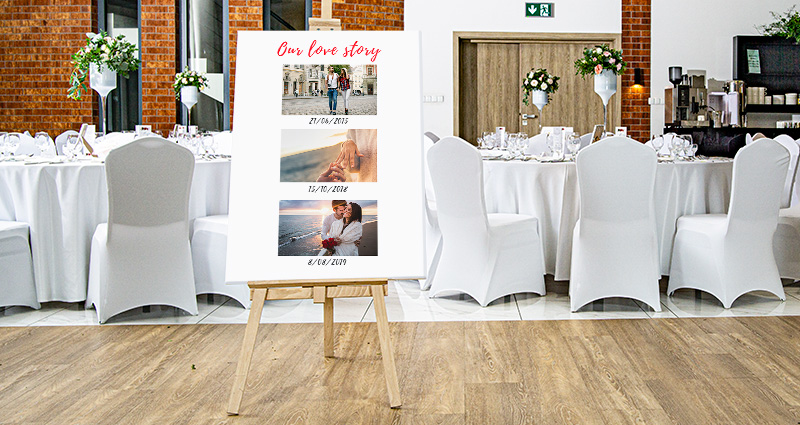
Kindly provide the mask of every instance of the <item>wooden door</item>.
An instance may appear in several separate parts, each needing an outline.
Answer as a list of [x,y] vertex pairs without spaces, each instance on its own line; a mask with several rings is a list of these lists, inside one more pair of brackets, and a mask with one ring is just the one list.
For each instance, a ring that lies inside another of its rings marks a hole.
[[[593,89],[593,78],[575,75],[574,61],[581,56],[584,48],[606,43],[614,47],[619,46],[619,34],[528,34],[506,33],[455,33],[455,117],[454,133],[474,144],[483,131],[493,131],[496,126],[505,126],[509,132],[521,131],[531,135],[539,133],[539,125],[554,126],[570,126],[582,134],[590,132],[596,124],[603,124],[603,111],[602,102]],[[532,68],[543,68],[560,77],[558,92],[553,95],[543,114],[533,105],[524,106],[521,84],[524,77]],[[620,123],[620,97],[621,81],[618,79],[618,92],[611,99],[608,106],[608,122],[611,130]],[[523,123],[522,113],[536,115],[540,117]]]

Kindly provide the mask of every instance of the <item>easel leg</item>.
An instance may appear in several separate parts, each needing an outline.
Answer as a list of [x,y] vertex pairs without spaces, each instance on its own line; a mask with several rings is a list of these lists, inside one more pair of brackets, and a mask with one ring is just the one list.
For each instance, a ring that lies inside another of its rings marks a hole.
[[264,304],[267,294],[267,288],[260,288],[254,290],[250,313],[243,340],[240,357],[237,367],[234,383],[230,397],[227,411],[229,415],[238,415],[238,413],[245,387],[253,352],[261,316]]
[[324,356],[330,358],[334,357],[334,340],[333,303],[334,299],[326,296],[324,302]]
[[390,403],[390,407],[395,408],[402,406],[397,374],[390,337],[383,287],[383,285],[371,285],[371,290],[374,301],[374,306],[377,326],[383,361],[384,371]]

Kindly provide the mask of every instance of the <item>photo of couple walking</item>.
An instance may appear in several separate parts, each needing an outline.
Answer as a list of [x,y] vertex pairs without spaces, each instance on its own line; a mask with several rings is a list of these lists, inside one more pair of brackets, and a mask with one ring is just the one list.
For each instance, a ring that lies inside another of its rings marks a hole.
[[349,201],[344,200],[322,201],[312,201],[281,201],[279,221],[279,256],[377,256],[377,201]]
[[282,115],[377,115],[377,65],[372,64],[360,65],[334,64],[319,65],[309,64],[283,64],[282,75]]

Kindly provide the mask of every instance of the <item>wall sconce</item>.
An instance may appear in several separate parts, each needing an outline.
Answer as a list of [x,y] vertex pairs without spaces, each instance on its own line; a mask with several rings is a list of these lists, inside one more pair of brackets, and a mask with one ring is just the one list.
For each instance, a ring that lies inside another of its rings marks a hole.
[[644,80],[643,69],[639,68],[634,68],[634,82],[633,87],[640,88],[644,87]]

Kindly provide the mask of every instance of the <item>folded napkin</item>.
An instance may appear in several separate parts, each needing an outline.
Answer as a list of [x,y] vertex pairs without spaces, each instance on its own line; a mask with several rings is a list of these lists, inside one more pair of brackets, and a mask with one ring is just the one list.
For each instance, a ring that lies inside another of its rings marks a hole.
[[91,145],[95,155],[103,161],[111,150],[129,143],[133,141],[136,136],[135,133],[123,133],[115,132],[98,139],[94,139],[93,137],[87,137],[87,142]]

